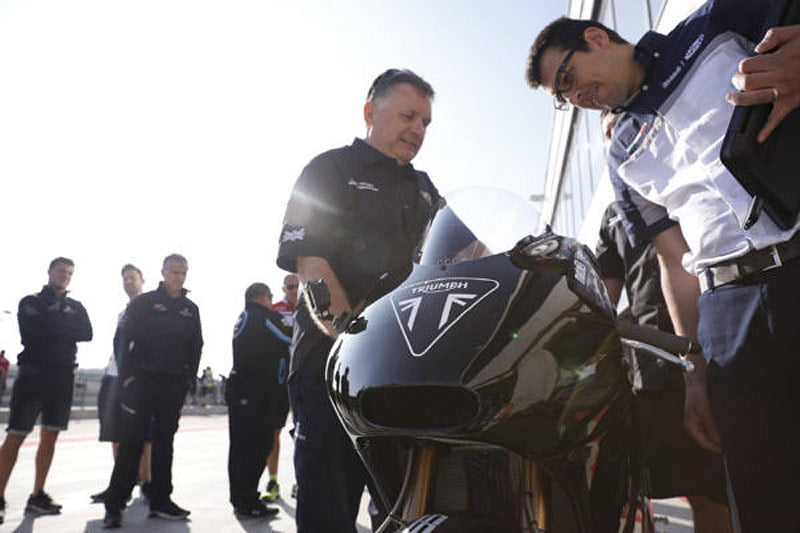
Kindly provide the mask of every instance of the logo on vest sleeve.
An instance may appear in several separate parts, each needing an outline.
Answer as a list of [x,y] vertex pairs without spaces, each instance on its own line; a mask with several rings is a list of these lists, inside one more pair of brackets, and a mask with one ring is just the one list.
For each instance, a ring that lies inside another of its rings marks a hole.
[[298,228],[292,229],[285,229],[281,237],[281,244],[291,242],[300,241],[304,240],[306,233],[306,229],[302,227]]
[[346,184],[349,186],[355,188],[362,191],[366,191],[379,192],[380,189],[372,183],[364,181],[357,181],[351,177]]
[[483,278],[440,278],[420,282],[398,289],[391,295],[391,302],[394,313],[410,352],[415,357],[422,357],[462,318],[499,287],[499,281]]

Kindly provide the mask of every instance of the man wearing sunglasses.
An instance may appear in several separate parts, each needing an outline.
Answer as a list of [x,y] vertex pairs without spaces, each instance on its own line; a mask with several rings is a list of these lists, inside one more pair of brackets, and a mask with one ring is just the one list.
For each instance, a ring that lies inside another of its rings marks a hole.
[[[800,25],[773,29],[763,36],[772,2],[768,0],[711,0],[665,35],[649,31],[635,45],[622,41],[612,31],[597,22],[562,18],[542,30],[532,47],[527,75],[531,87],[543,87],[555,96],[557,109],[570,104],[584,108],[612,110],[620,115],[609,151],[609,169],[628,235],[634,245],[651,239],[656,248],[662,270],[662,285],[676,332],[699,338],[705,356],[693,358],[698,370],[686,376],[686,427],[699,443],[710,450],[724,451],[732,489],[731,508],[744,531],[800,531],[800,517],[792,508],[800,497],[800,425],[796,424],[800,395],[796,381],[800,371],[800,330],[796,325],[800,315],[800,233],[800,224],[782,231],[766,216],[744,228],[752,199],[719,161],[720,146],[735,104],[774,103],[771,115],[759,136],[760,143],[800,101]],[[775,53],[747,59],[752,51],[764,52],[779,48]]]
[[328,401],[323,376],[325,363],[336,333],[330,321],[320,321],[313,310],[308,309],[307,282],[324,280],[330,292],[330,313],[335,317],[347,312],[357,312],[398,285],[408,274],[424,235],[440,203],[439,193],[426,174],[410,165],[423,143],[431,118],[432,86],[410,70],[390,69],[374,79],[362,111],[368,131],[364,139],[356,139],[352,145],[322,153],[310,162],[297,181],[286,210],[277,261],[278,266],[299,276],[301,292],[296,313],[289,379],[290,400],[295,420],[295,473],[298,484],[296,521],[299,533],[353,533],[367,473]]

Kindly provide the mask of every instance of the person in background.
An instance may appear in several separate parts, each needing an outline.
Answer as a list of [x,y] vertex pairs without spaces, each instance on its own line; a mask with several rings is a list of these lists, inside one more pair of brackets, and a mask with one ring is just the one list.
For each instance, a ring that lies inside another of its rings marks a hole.
[[76,361],[77,343],[92,340],[92,327],[87,313],[81,303],[67,296],[67,289],[74,271],[74,261],[63,256],[51,260],[48,270],[48,282],[39,293],[24,297],[19,304],[18,319],[23,350],[18,357],[19,371],[12,390],[7,434],[0,450],[0,524],[5,516],[5,489],[15,464],[20,446],[32,430],[37,418],[41,414],[40,442],[37,449],[34,487],[26,506],[26,511],[42,514],[59,514],[62,506],[54,502],[43,489],[54,456],[56,441],[60,432],[67,429],[71,409]]
[[[297,274],[303,288],[311,281],[324,280],[330,293],[330,313],[335,316],[360,310],[401,283],[408,276],[422,240],[441,203],[439,193],[426,174],[410,165],[423,143],[431,117],[431,104],[434,92],[430,84],[409,70],[389,69],[373,80],[363,111],[368,135],[348,146],[323,153],[312,160],[299,176],[286,209],[277,262],[280,268]],[[337,334],[330,320],[321,319],[323,310],[311,309],[302,288],[296,312],[289,381],[290,402],[295,422],[295,474],[298,485],[296,522],[299,533],[354,531],[361,496],[369,475],[328,401],[323,376],[326,358]]]
[[[280,487],[278,481],[278,471],[280,448],[280,432],[285,425],[289,410],[288,390],[285,395],[285,401],[278,416],[279,425],[275,431],[273,444],[267,460],[267,466],[269,479],[263,499],[267,502],[275,502],[280,496]],[[289,274],[284,277],[282,289],[284,294],[284,298],[272,306],[272,310],[278,312],[282,317],[282,324],[291,331],[294,324],[294,312],[297,301],[299,283],[296,274]]]
[[172,520],[185,520],[190,513],[173,502],[170,496],[173,490],[172,478],[173,442],[183,404],[191,381],[197,375],[203,342],[198,307],[186,297],[187,291],[184,286],[188,270],[188,261],[181,254],[171,254],[164,259],[161,272],[164,279],[156,290],[142,294],[130,302],[123,332],[127,341],[119,372],[122,408],[120,443],[105,502],[104,528],[119,528],[122,523],[122,511],[135,483],[137,470],[143,447],[152,420],[152,474],[150,496],[150,516]]
[[214,403],[214,383],[213,372],[210,366],[207,366],[203,371],[199,379],[201,386],[201,396],[202,406],[204,407]]
[[[118,369],[123,355],[126,349],[126,342],[124,332],[124,326],[127,315],[128,306],[118,314],[117,326],[113,341],[113,350],[103,375],[98,397],[98,417],[100,426],[99,441],[112,443],[112,456],[116,460],[119,444],[120,429],[118,425],[121,417],[120,387],[118,381]],[[127,264],[122,267],[121,274],[123,282],[123,288],[129,299],[129,302],[141,294],[145,280],[140,269],[132,264]],[[150,469],[152,444],[149,438],[144,444],[139,466],[139,478],[141,494],[149,499],[151,473]],[[92,503],[103,503],[109,493],[107,488],[101,492],[91,495]]]
[[0,352],[0,404],[2,404],[2,400],[5,394],[7,384],[7,380],[10,362],[5,355],[5,349]]
[[276,431],[285,421],[287,397],[286,380],[291,339],[291,329],[282,324],[282,316],[272,309],[272,292],[265,283],[253,283],[245,290],[245,308],[239,316],[233,331],[233,365],[226,387],[226,399],[229,410],[229,426],[230,442],[228,463],[230,499],[238,518],[259,518],[274,515],[278,510],[259,501],[258,482],[265,468]]

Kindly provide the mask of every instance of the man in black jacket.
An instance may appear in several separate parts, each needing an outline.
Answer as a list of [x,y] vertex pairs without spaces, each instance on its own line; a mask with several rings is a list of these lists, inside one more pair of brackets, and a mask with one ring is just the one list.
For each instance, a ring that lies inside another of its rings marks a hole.
[[61,508],[42,490],[53,458],[56,440],[60,431],[67,429],[71,406],[77,348],[76,343],[92,339],[92,329],[88,316],[81,303],[66,296],[74,269],[74,261],[59,256],[51,262],[48,271],[49,282],[40,293],[27,296],[20,301],[18,316],[21,338],[24,349],[18,356],[19,372],[12,391],[9,422],[6,437],[0,450],[0,524],[5,514],[4,492],[17,458],[18,451],[25,438],[32,430],[37,417],[42,414],[40,438],[36,459],[34,490],[27,503],[26,510],[42,514],[59,514]]
[[169,498],[172,491],[171,474],[174,435],[177,430],[180,413],[189,385],[197,372],[203,343],[198,307],[186,297],[187,290],[183,288],[188,268],[188,261],[178,253],[165,257],[161,273],[164,279],[156,290],[140,295],[129,304],[127,320],[124,327],[126,339],[131,341],[122,358],[119,378],[122,384],[122,412],[120,444],[105,503],[104,528],[120,527],[122,510],[135,482],[138,463],[151,418],[153,419],[152,473],[150,503],[150,516],[183,521],[190,512],[179,507]]
[[257,486],[272,447],[274,431],[281,425],[284,406],[288,401],[286,386],[291,330],[283,324],[281,313],[271,310],[272,295],[268,285],[254,282],[245,292],[245,309],[238,318],[233,333],[233,367],[226,388],[226,399],[229,409],[229,424],[230,442],[228,466],[230,489],[230,500],[236,514],[239,518],[258,518],[277,514],[277,508],[267,507],[260,501]]
[[409,274],[423,238],[440,204],[440,195],[427,174],[410,165],[422,145],[432,117],[433,87],[411,70],[388,69],[373,81],[363,111],[368,134],[351,145],[321,153],[306,166],[296,183],[286,210],[277,263],[280,268],[297,274],[303,287],[296,311],[289,380],[290,401],[295,422],[295,473],[298,484],[296,521],[298,533],[354,533],[360,500],[369,475],[328,401],[323,377],[325,364],[336,333],[330,321],[322,320],[306,304],[305,286],[309,281],[324,280],[330,292],[330,313],[335,316],[359,311],[400,284]]

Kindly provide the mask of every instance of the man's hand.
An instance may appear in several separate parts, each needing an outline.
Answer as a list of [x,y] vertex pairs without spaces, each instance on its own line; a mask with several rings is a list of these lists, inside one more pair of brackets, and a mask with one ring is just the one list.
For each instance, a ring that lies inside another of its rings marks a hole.
[[713,452],[721,453],[721,443],[717,429],[713,419],[707,393],[705,370],[705,361],[702,355],[689,357],[695,365],[695,371],[691,374],[686,374],[684,427],[700,446]]
[[[771,28],[766,34],[764,38],[755,48],[756,53],[762,54],[745,59],[740,62],[738,71],[732,78],[733,85],[742,92],[731,92],[725,97],[729,103],[746,106],[769,103],[774,103],[773,108],[764,126],[757,136],[758,143],[763,142],[774,130],[787,114],[800,104],[800,25]],[[772,53],[764,53],[777,49]]]
[[130,376],[123,381],[123,388],[126,388],[129,384],[135,380],[135,376]]
[[[317,257],[302,256],[297,258],[298,278],[301,284],[301,292],[306,291],[305,286],[309,281],[324,280],[330,294],[330,304],[329,311],[334,317],[344,312],[352,312],[352,308],[337,276],[326,259]],[[309,298],[303,298],[309,308],[311,317],[322,331],[333,338],[337,338],[338,334],[330,321],[322,321],[311,308]]]

